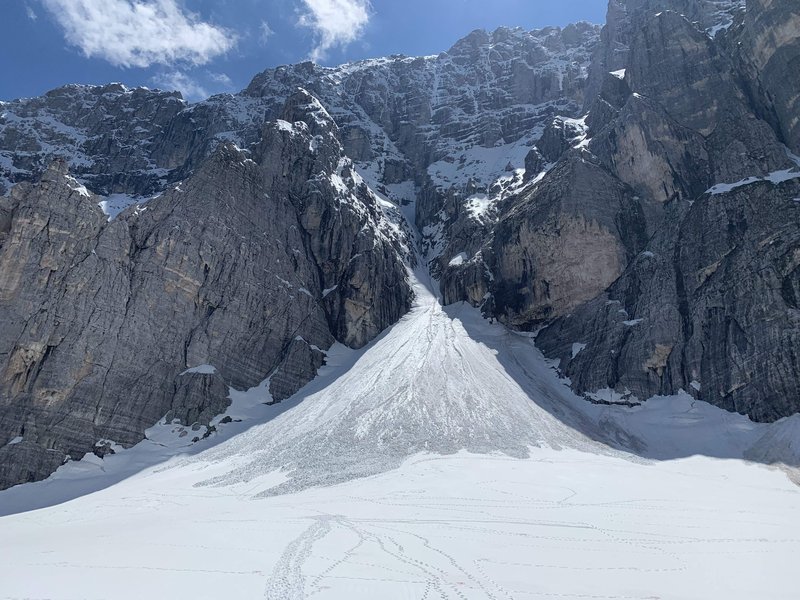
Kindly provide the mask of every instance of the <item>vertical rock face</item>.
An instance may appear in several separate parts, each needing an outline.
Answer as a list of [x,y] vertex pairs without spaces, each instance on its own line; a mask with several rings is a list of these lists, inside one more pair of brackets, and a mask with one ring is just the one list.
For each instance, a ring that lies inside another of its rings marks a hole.
[[[288,99],[282,120],[265,124],[260,142],[248,153],[231,144],[222,145],[186,180],[110,222],[97,206],[98,199],[68,174],[66,163],[56,161],[38,183],[16,185],[9,198],[10,219],[0,253],[0,310],[7,325],[0,333],[0,434],[6,441],[21,437],[25,442],[0,448],[0,486],[44,477],[67,456],[80,457],[102,438],[128,445],[141,440],[144,430],[167,414],[187,424],[204,423],[227,407],[228,384],[241,389],[256,385],[269,376],[273,400],[284,399],[313,377],[324,358],[322,351],[336,340],[358,348],[406,313],[410,300],[400,244],[376,205],[377,199],[354,172],[339,143],[337,126],[314,98],[304,91]],[[211,370],[192,368],[212,364]]]
[[623,271],[629,255],[637,254],[644,241],[631,230],[643,230],[645,226],[639,207],[630,189],[606,173],[601,166],[576,153],[560,162],[535,190],[524,195],[501,219],[494,233],[490,264],[495,281],[493,288],[495,309],[509,325],[527,329],[571,310],[582,303],[593,298],[617,279]]
[[800,37],[797,32],[800,27],[800,14],[795,3],[776,0],[750,0],[743,24],[731,38],[733,49],[747,75],[747,84],[755,100],[760,106],[762,116],[776,128],[785,144],[800,155],[800,82],[796,76],[800,67]]
[[[537,340],[545,352],[562,360],[562,367],[578,389],[589,392],[604,389],[616,390],[620,398],[643,400],[657,394],[670,394],[681,388],[712,404],[750,415],[753,419],[770,421],[797,412],[798,345],[800,341],[800,321],[796,301],[800,237],[797,225],[799,184],[791,181],[778,186],[766,181],[726,194],[701,198],[691,206],[670,214],[665,226],[609,290],[543,331]],[[582,349],[574,354],[575,343]]]
[[[790,67],[799,36],[778,28],[778,16],[790,23],[797,14],[787,2],[752,3],[745,16],[739,3],[612,2],[589,78],[588,115],[581,119],[557,118],[549,125],[527,158],[524,186],[498,205],[498,220],[472,264],[457,264],[458,277],[443,277],[445,300],[469,300],[514,327],[529,329],[551,323],[537,337],[544,352],[559,359],[574,388],[590,397],[638,402],[656,394],[670,394],[682,388],[707,401],[761,420],[773,420],[800,410],[800,377],[796,360],[799,330],[794,300],[798,279],[796,260],[799,227],[795,215],[800,166],[785,146],[793,147],[789,115],[797,117],[794,77],[769,93],[761,70],[772,60],[775,73]],[[776,26],[768,35],[763,25],[768,20]],[[477,302],[475,289],[485,293]]]
[[598,92],[607,73],[623,69],[629,64],[629,54],[641,20],[664,11],[670,11],[683,16],[691,23],[695,24],[697,30],[705,32],[712,37],[730,27],[738,16],[745,11],[745,0],[609,0],[606,25],[601,33],[601,40],[594,53],[590,72],[586,102],[591,103]]
[[[800,410],[800,366],[797,362],[800,332],[796,302],[800,224],[797,218],[800,160],[791,154],[793,118],[797,118],[795,83],[765,77],[761,71],[772,61],[774,72],[784,72],[793,59],[800,29],[791,34],[778,27],[778,18],[791,23],[797,14],[790,2],[750,2],[745,16],[731,2],[730,20],[716,26],[704,20],[710,3],[691,3],[684,15],[662,9],[672,3],[624,3],[613,2],[593,68],[607,67],[613,55],[615,72],[602,75],[597,97],[586,102],[590,108],[584,139],[573,137],[566,150],[544,135],[536,152],[545,160],[559,159],[546,175],[513,201],[494,232],[494,244],[482,254],[491,268],[494,315],[518,327],[532,327],[554,318],[536,339],[547,355],[557,358],[575,389],[593,399],[634,402],[684,389],[701,399],[759,420],[774,420]],[[535,236],[517,234],[539,225],[545,210],[521,211],[522,206],[547,206],[555,188],[576,202],[573,211],[609,236],[593,248],[591,234],[576,235],[560,221],[540,227],[554,238],[545,245]],[[577,248],[577,256],[552,258],[555,267],[546,272],[537,266],[561,247]],[[599,164],[603,175],[574,171],[565,177],[568,164]],[[598,205],[619,208],[612,226],[596,209]],[[575,279],[569,265],[579,265],[598,277]],[[572,302],[541,304],[554,289]],[[624,202],[603,198],[612,189]],[[762,25],[767,20],[776,26],[768,35]]]
[[74,173],[79,174],[91,188],[108,192],[123,191],[139,195],[151,193],[159,188],[169,169],[175,166],[168,161],[155,161],[154,140],[168,134],[175,117],[188,106],[177,92],[167,93],[140,89],[130,90],[119,84],[92,87],[72,85],[54,90],[41,97],[0,104],[0,186],[7,188],[14,182],[32,178],[42,173],[56,156],[65,159]]
[[[328,68],[305,63],[268,70],[256,76],[246,90],[236,95],[220,95],[189,107],[178,94],[127,88],[119,84],[99,87],[65,86],[38,98],[2,103],[0,113],[0,177],[4,186],[37,177],[55,155],[68,159],[73,173],[99,194],[119,192],[142,196],[159,190],[159,181],[172,182],[184,177],[221,142],[232,141],[243,148],[259,140],[263,121],[280,117],[285,100],[300,86],[317,96],[339,125],[348,156],[359,163],[373,162],[379,181],[389,185],[406,181],[423,183],[425,170],[436,160],[459,161],[462,152],[471,148],[510,145],[528,135],[557,112],[575,112],[582,100],[590,56],[598,39],[599,27],[585,23],[536,31],[502,28],[490,33],[477,30],[437,57],[413,58],[399,56]],[[466,169],[465,182],[476,170]]]

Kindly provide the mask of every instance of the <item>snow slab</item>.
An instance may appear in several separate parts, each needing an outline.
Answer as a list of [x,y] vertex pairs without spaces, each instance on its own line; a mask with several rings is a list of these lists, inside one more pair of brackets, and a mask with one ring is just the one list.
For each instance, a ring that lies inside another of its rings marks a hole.
[[468,197],[465,203],[465,207],[472,218],[479,220],[486,215],[492,205],[492,201],[487,194],[475,194],[469,197]]
[[[716,195],[728,193],[736,189],[762,181],[767,181],[777,185],[784,182],[800,178],[800,170],[793,168],[773,172],[764,177],[760,177],[752,176],[733,183],[721,183],[710,188],[705,192],[712,195]],[[789,153],[790,158],[800,166],[800,160]]]
[[491,147],[475,146],[463,149],[458,156],[450,155],[430,165],[427,170],[432,182],[438,187],[444,190],[454,187],[463,187],[472,181],[482,187],[488,188],[502,176],[507,165],[511,165],[513,169],[524,169],[525,159],[536,136],[532,135],[512,143],[498,145]]
[[461,252],[449,261],[448,266],[460,266],[467,262],[468,258],[467,254],[465,252]]
[[103,212],[108,218],[109,222],[113,220],[127,208],[134,205],[142,205],[152,198],[145,197],[139,197],[126,194],[111,194],[100,201],[98,205]]
[[82,185],[79,186],[71,189],[76,192],[82,196],[88,198],[92,196],[86,187]]
[[621,393],[613,389],[605,388],[593,392],[587,393],[586,396],[596,402],[614,404],[623,404],[638,403],[638,399],[632,396],[629,390],[626,389],[624,393]]
[[180,374],[181,376],[189,374],[205,374],[212,375],[216,373],[217,369],[212,365],[204,364],[194,367],[190,368],[184,371]]

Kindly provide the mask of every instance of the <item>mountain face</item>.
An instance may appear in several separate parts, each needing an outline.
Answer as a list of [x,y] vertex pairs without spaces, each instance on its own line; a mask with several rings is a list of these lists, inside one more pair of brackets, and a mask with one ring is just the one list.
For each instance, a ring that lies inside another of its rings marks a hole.
[[362,181],[339,145],[337,126],[319,103],[305,91],[288,98],[280,120],[264,123],[261,142],[246,152],[229,143],[221,144],[189,178],[109,222],[95,196],[70,176],[63,161],[54,162],[37,183],[16,185],[6,200],[6,236],[0,249],[1,309],[6,325],[0,333],[2,353],[0,430],[23,441],[0,448],[0,482],[11,484],[45,476],[70,456],[80,457],[102,439],[129,446],[141,440],[144,430],[164,417],[190,425],[204,425],[228,406],[229,385],[246,390],[269,378],[270,397],[276,402],[290,396],[313,377],[334,340],[360,348],[409,309],[411,293],[406,280],[403,241],[386,221],[374,195]]
[[[592,221],[617,240],[619,263],[610,259],[603,264],[622,267],[610,286],[597,286],[595,297],[561,311],[553,305],[554,320],[539,336],[540,347],[559,361],[576,388],[597,400],[635,402],[682,389],[707,402],[769,422],[800,410],[800,376],[797,290],[800,283],[798,199],[800,192],[798,145],[783,114],[791,111],[785,104],[798,95],[797,78],[786,78],[779,84],[766,74],[800,64],[796,38],[763,51],[759,67],[753,65],[760,44],[766,44],[758,23],[798,19],[787,2],[749,3],[746,15],[737,12],[731,27],[713,36],[674,11],[636,15],[625,72],[607,76],[599,97],[592,104],[585,148],[569,150],[560,163],[587,163],[623,185],[634,204],[617,212],[615,225],[604,226],[592,212]],[[549,295],[519,293],[512,298],[525,310],[550,301]],[[519,238],[505,237],[496,257],[531,247]],[[500,300],[495,309],[511,318],[521,313],[517,304]],[[541,203],[547,190],[544,182],[527,197],[529,203]],[[520,325],[534,326],[540,320],[526,316]],[[576,212],[585,216],[591,203],[583,202]],[[569,176],[567,185],[577,185],[582,175]]]
[[264,71],[244,91],[189,105],[178,94],[120,86],[66,86],[34,99],[0,103],[0,224],[0,354],[0,462],[0,487],[45,477],[65,460],[114,443],[131,446],[165,415],[198,431],[227,406],[229,387],[244,389],[265,384],[273,401],[284,400],[313,378],[334,341],[360,348],[406,313],[413,298],[406,271],[416,241],[398,217],[398,206],[412,206],[423,259],[438,282],[444,304],[466,301],[514,329],[539,330],[537,343],[588,400],[630,404],[683,389],[700,399],[766,422],[800,411],[800,158],[800,14],[789,0],[692,0],[611,0],[605,28],[582,23],[560,29],[476,31],[439,56],[415,58],[396,56],[329,68],[306,63]]

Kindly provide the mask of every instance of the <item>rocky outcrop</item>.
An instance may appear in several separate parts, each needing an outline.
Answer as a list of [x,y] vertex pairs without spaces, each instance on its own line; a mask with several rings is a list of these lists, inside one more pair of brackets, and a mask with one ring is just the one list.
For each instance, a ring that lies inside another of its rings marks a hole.
[[800,65],[800,14],[795,3],[776,0],[749,0],[747,11],[742,24],[732,31],[729,37],[729,48],[747,75],[745,80],[754,101],[759,107],[760,116],[772,124],[785,144],[800,155],[800,82],[796,76]]
[[[488,264],[492,314],[518,328],[551,323],[536,338],[546,355],[558,358],[573,387],[593,401],[634,403],[683,389],[710,403],[768,422],[800,411],[800,324],[793,291],[799,286],[800,221],[796,218],[800,163],[782,142],[791,143],[791,129],[780,115],[796,115],[794,81],[779,85],[780,92],[766,93],[745,54],[761,43],[761,57],[774,56],[781,70],[800,36],[764,35],[758,25],[768,14],[790,18],[787,2],[753,3],[746,16],[730,11],[729,31],[713,27],[700,19],[708,5],[694,4],[695,22],[675,11],[652,11],[651,3],[611,3],[604,40],[624,40],[624,61],[604,75],[587,119],[584,139],[552,126],[529,162],[558,161],[540,181],[530,180],[501,216],[492,242],[482,250]],[[567,220],[563,209],[548,221],[555,196],[573,202]],[[623,7],[626,21],[614,23]]]
[[8,188],[12,183],[37,178],[54,159],[59,157],[68,162],[74,174],[81,177],[91,188],[101,193],[125,192],[137,195],[150,194],[162,187],[170,169],[182,160],[175,156],[172,161],[155,161],[154,140],[167,135],[175,117],[188,106],[177,92],[164,93],[141,88],[132,90],[117,83],[104,86],[85,86],[71,85],[51,91],[41,97],[0,104],[0,186]]
[[493,281],[494,312],[506,323],[517,328],[530,329],[553,318],[567,313],[577,306],[601,293],[622,274],[629,256],[635,256],[644,245],[644,218],[631,189],[612,177],[588,155],[577,150],[559,163],[540,184],[519,198],[513,207],[499,220],[488,255]]
[[24,442],[2,446],[0,486],[41,478],[68,457],[79,458],[103,438],[128,446],[142,439],[143,431],[166,415],[187,424],[204,423],[227,407],[228,386],[246,390],[270,377],[269,389],[275,402],[288,396],[313,377],[334,340],[359,348],[407,311],[410,299],[400,243],[377,207],[377,199],[356,175],[339,142],[337,126],[312,96],[300,91],[285,104],[285,120],[266,123],[261,141],[246,152],[229,143],[221,146],[188,179],[110,222],[97,206],[99,200],[68,174],[66,162],[55,162],[38,183],[13,187],[8,235],[0,250],[0,310],[7,325],[0,334],[0,438]]
[[712,37],[732,26],[745,10],[745,0],[609,0],[606,24],[602,30],[600,42],[595,50],[590,71],[586,99],[588,109],[600,89],[607,73],[624,69],[629,63],[629,55],[634,37],[642,20],[664,11],[670,11],[682,16],[698,30],[706,33]]
[[800,367],[796,350],[800,345],[800,314],[797,307],[797,292],[800,281],[800,230],[798,222],[800,183],[793,181],[778,184],[763,182],[718,195],[704,195],[690,206],[672,208],[666,225],[608,291],[541,332],[536,341],[547,354],[560,359],[563,371],[580,391],[614,390],[619,400],[642,401],[654,395],[668,395],[682,389],[707,402],[748,415],[757,420],[770,421],[800,411],[797,380]]

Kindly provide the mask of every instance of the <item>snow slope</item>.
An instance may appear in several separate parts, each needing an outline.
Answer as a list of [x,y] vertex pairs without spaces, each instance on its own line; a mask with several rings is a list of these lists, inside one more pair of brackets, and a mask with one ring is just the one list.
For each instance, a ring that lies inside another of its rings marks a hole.
[[[405,458],[420,452],[455,453],[462,449],[477,453],[497,452],[516,457],[527,457],[529,447],[574,448],[598,453],[612,450],[590,438],[611,439],[575,408],[550,390],[552,377],[537,378],[529,369],[550,370],[544,362],[536,364],[519,361],[525,346],[532,350],[531,340],[485,322],[477,311],[464,305],[443,308],[427,286],[415,280],[416,303],[411,312],[365,352],[348,357],[339,372],[322,377],[312,384],[296,407],[195,459],[211,463],[233,460],[244,462],[221,477],[208,479],[202,485],[223,486],[253,479],[279,469],[290,470],[288,482],[275,490],[263,490],[265,494],[283,493],[321,484],[331,484],[382,472],[398,467]],[[562,387],[565,398],[570,393]]]

